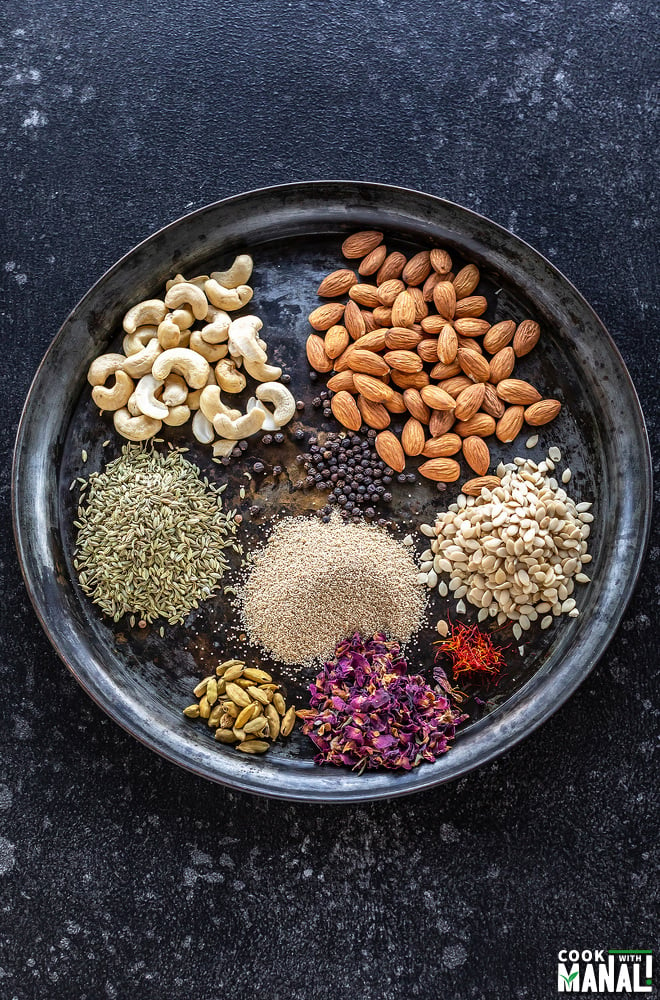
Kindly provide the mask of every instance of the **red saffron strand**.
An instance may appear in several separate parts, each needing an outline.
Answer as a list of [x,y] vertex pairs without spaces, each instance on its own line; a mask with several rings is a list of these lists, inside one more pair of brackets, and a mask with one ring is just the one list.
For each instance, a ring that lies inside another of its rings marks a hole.
[[476,625],[470,626],[460,622],[455,623],[450,621],[449,625],[451,633],[449,637],[437,643],[440,647],[436,654],[436,661],[443,654],[449,657],[452,663],[452,669],[455,680],[472,680],[481,679],[484,675],[488,682],[496,684],[502,667],[507,665],[500,649],[496,648],[488,635],[480,631]]

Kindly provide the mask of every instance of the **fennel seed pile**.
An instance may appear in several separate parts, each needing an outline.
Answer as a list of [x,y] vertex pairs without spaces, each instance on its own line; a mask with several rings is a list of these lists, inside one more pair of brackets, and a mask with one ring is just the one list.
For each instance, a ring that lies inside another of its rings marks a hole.
[[235,511],[222,511],[222,492],[200,476],[199,469],[175,450],[164,454],[129,443],[123,448],[120,457],[108,464],[104,472],[91,474],[74,526],[77,530],[77,544],[74,561],[81,587],[106,614],[117,621],[125,614],[135,615],[148,623],[164,617],[171,624],[183,622],[188,613],[217,589],[228,565],[225,550],[228,546],[240,551],[235,540]]

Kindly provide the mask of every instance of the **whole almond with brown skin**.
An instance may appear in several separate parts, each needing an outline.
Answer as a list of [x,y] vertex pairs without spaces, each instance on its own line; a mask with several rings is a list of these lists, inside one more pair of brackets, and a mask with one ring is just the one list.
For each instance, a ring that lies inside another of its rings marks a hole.
[[415,321],[415,308],[414,299],[408,291],[402,291],[396,298],[392,307],[392,326],[411,327]]
[[306,342],[306,353],[309,364],[315,370],[319,372],[327,372],[333,369],[333,361],[326,353],[323,339],[315,334],[310,334]]
[[378,325],[375,320],[373,316],[373,311],[362,308],[361,310],[361,314],[363,318],[366,332],[370,332],[378,328]]
[[379,286],[387,280],[399,278],[406,263],[406,257],[401,253],[396,251],[387,255],[378,271],[376,278],[376,282]]
[[498,397],[494,384],[486,383],[484,387],[484,398],[481,407],[483,411],[497,420],[502,416],[505,411],[505,403]]
[[427,424],[429,423],[431,413],[430,409],[424,402],[418,389],[409,388],[404,390],[403,397],[405,405],[409,413],[416,419],[422,423]]
[[377,286],[378,292],[379,303],[388,307],[392,307],[398,295],[405,290],[405,285],[400,279],[391,279]]
[[516,328],[515,322],[511,320],[504,320],[492,325],[485,335],[483,341],[483,348],[491,354],[495,354],[510,343],[514,335]]
[[343,316],[345,309],[344,303],[325,303],[312,311],[309,316],[309,321],[312,327],[316,330],[324,332],[334,325],[339,324]]
[[420,390],[425,386],[429,385],[430,381],[429,375],[426,371],[422,371],[414,373],[404,373],[396,370],[392,370],[391,375],[392,380],[400,389],[413,388]]
[[473,317],[454,318],[454,325],[457,332],[461,336],[470,338],[483,336],[490,328],[490,323],[486,320]]
[[487,474],[491,462],[489,449],[482,437],[474,436],[470,436],[463,439],[463,454],[467,463],[474,472],[479,476],[483,476]]
[[391,319],[391,307],[379,306],[374,308],[373,313],[374,320],[378,325],[378,327],[391,327],[392,324]]
[[432,410],[429,422],[429,432],[433,438],[444,435],[452,429],[455,423],[455,419],[453,411],[448,410],[446,411]]
[[441,281],[435,287],[433,291],[433,298],[438,314],[446,320],[451,320],[454,316],[456,304],[456,294],[453,282]]
[[485,382],[489,379],[490,373],[490,368],[488,363],[484,356],[470,350],[459,348],[457,354],[457,359],[460,366],[463,371],[467,376],[475,381],[480,381]]
[[407,410],[402,393],[392,389],[389,397],[385,400],[384,405],[390,413],[399,414],[407,413]]
[[522,428],[524,416],[524,407],[519,405],[515,405],[507,408],[502,416],[497,422],[495,433],[497,438],[503,443],[508,443],[513,441],[517,436]]
[[358,279],[354,272],[349,269],[341,269],[333,272],[325,277],[320,284],[317,290],[317,295],[321,297],[330,298],[342,296],[348,293],[349,289],[357,283]]
[[515,366],[515,355],[512,347],[506,346],[493,355],[489,364],[490,373],[489,377],[489,381],[496,385],[504,379],[509,378]]
[[367,255],[382,243],[384,237],[382,232],[370,230],[357,232],[353,234],[343,241],[341,250],[344,256],[349,259],[355,259],[363,257]]
[[460,477],[460,466],[454,459],[441,457],[428,460],[419,467],[419,473],[427,478],[437,482],[454,482]]
[[371,351],[360,349],[358,340],[349,358],[349,367],[352,371],[379,377],[388,374],[390,369],[388,364],[384,358],[380,355]]
[[527,423],[532,426],[541,426],[551,421],[557,416],[561,409],[561,404],[559,400],[553,399],[543,399],[526,408],[524,412],[524,418]]
[[343,323],[352,338],[357,339],[366,332],[366,326],[359,307],[354,301],[350,300],[346,305],[343,317]]
[[324,343],[326,354],[333,359],[337,358],[346,348],[350,341],[348,332],[344,326],[340,325],[334,325],[325,333]]
[[462,440],[460,436],[454,433],[446,433],[439,436],[433,437],[426,442],[422,453],[426,458],[448,457],[456,454],[462,449]]
[[429,315],[421,320],[422,331],[430,335],[438,335],[447,321],[446,319],[438,315]]
[[389,332],[387,328],[380,328],[367,332],[355,342],[355,347],[361,350],[367,350],[377,352],[383,350],[386,346],[386,337]]
[[331,391],[336,392],[344,390],[354,394],[355,388],[353,378],[353,374],[348,368],[347,370],[337,373],[328,379],[327,386]]
[[478,295],[474,296],[469,296],[463,299],[457,300],[455,314],[455,318],[478,317],[482,316],[486,311],[488,306],[487,299],[483,296]]
[[471,350],[479,354],[483,354],[484,353],[478,339],[474,338],[468,338],[458,334],[458,347],[464,349]]
[[393,350],[385,353],[383,359],[389,367],[398,371],[409,374],[421,371],[423,367],[422,360],[416,352],[408,350]]
[[405,467],[405,457],[402,446],[399,441],[391,431],[387,430],[383,430],[376,436],[374,444],[377,453],[386,465],[398,472],[402,472]]
[[462,390],[456,398],[456,402],[455,415],[458,420],[466,420],[479,411],[484,397],[485,387],[485,383],[481,382],[471,384],[470,386]]
[[438,338],[437,347],[437,354],[440,361],[445,364],[450,364],[456,359],[458,348],[458,340],[456,332],[451,324],[445,324],[441,330]]
[[381,244],[370,252],[361,262],[358,269],[360,275],[369,276],[376,273],[381,266],[387,255],[387,247],[383,244]]
[[430,253],[427,251],[420,251],[408,260],[402,271],[402,280],[410,285],[417,286],[422,284],[431,272]]
[[435,338],[427,338],[420,341],[416,348],[416,352],[423,361],[433,363],[438,360],[438,340]]
[[405,422],[401,436],[401,445],[406,455],[411,456],[416,456],[421,454],[424,448],[425,442],[425,435],[422,423],[412,417]]
[[454,431],[462,437],[468,437],[474,435],[481,437],[487,437],[491,435],[495,432],[496,422],[494,418],[482,412],[478,412],[466,421],[458,421],[454,426]]
[[393,390],[381,380],[369,375],[358,373],[354,373],[353,377],[354,385],[358,392],[366,397],[370,401],[378,403],[385,403],[388,398],[392,395]]
[[452,396],[444,390],[432,385],[428,385],[423,387],[420,391],[423,400],[427,405],[433,409],[442,410],[455,410],[456,402]]
[[489,475],[485,475],[466,481],[461,488],[462,492],[467,495],[476,497],[481,495],[481,489],[487,489],[492,490],[501,485],[501,481],[498,476]]
[[354,283],[348,292],[349,297],[359,305],[370,309],[382,304],[378,296],[378,291],[377,286],[365,283]]
[[429,303],[433,301],[433,290],[438,283],[442,280],[442,276],[435,271],[432,271],[422,286],[422,292],[425,302]]
[[384,405],[370,401],[360,394],[357,398],[357,406],[362,417],[363,422],[370,427],[377,430],[382,430],[389,426],[391,419],[389,412]]
[[473,264],[469,264],[458,271],[453,280],[457,300],[471,295],[477,287],[480,279],[480,273],[477,267]]
[[430,253],[430,263],[433,269],[440,274],[448,273],[452,267],[452,261],[448,252],[440,248],[435,248]]
[[397,327],[393,327],[385,334],[385,344],[389,350],[413,350],[423,339],[422,335],[409,328]]
[[457,360],[448,365],[440,362],[432,367],[430,374],[431,378],[439,381],[456,376],[460,376],[461,370]]
[[517,328],[513,340],[513,349],[517,357],[521,357],[529,353],[536,345],[540,337],[540,328],[539,324],[532,320],[527,319],[522,321]]
[[340,424],[349,429],[355,431],[359,430],[362,423],[362,416],[352,395],[345,391],[341,391],[332,396],[331,403],[331,409],[333,414]]
[[439,387],[447,392],[456,399],[465,389],[476,386],[474,382],[466,376],[462,374],[458,374],[438,381]]
[[506,402],[513,404],[526,406],[532,404],[541,400],[541,395],[531,384],[523,380],[517,379],[504,379],[497,384],[497,395]]
[[422,291],[419,287],[413,286],[408,286],[407,290],[412,297],[415,309],[415,322],[419,323],[424,318],[427,316],[429,311],[428,306],[424,299]]

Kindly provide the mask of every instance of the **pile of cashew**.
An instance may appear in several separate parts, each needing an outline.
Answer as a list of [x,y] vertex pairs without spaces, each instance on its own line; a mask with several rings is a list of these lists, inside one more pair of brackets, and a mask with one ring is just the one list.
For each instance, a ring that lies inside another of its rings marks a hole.
[[[254,264],[250,255],[240,254],[227,271],[197,276],[188,280],[180,273],[166,283],[164,299],[149,299],[136,304],[124,315],[122,353],[105,354],[93,361],[87,373],[94,401],[101,411],[112,412],[116,432],[131,441],[143,441],[155,436],[164,425],[180,426],[192,417],[192,433],[200,443],[212,445],[215,457],[229,456],[238,442],[260,430],[277,431],[295,416],[295,401],[288,388],[278,381],[283,370],[268,363],[267,344],[260,336],[262,321],[254,314],[232,319],[229,313],[244,308],[254,293],[248,284]],[[247,387],[247,375],[258,383],[254,395],[248,399],[245,412],[227,405],[220,394],[238,394]]]

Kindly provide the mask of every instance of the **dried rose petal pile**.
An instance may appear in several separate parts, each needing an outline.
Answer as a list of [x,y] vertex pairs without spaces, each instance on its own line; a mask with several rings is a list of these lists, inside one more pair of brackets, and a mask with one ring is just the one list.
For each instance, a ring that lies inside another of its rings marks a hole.
[[310,707],[297,713],[304,721],[303,732],[310,737],[319,750],[314,762],[350,766],[359,771],[381,767],[410,770],[424,761],[432,761],[448,750],[458,724],[468,717],[452,709],[448,699],[433,690],[420,675],[408,674],[406,661],[396,641],[388,641],[382,632],[364,640],[357,632],[353,637],[340,643],[336,648],[334,659],[325,664],[310,687]]

